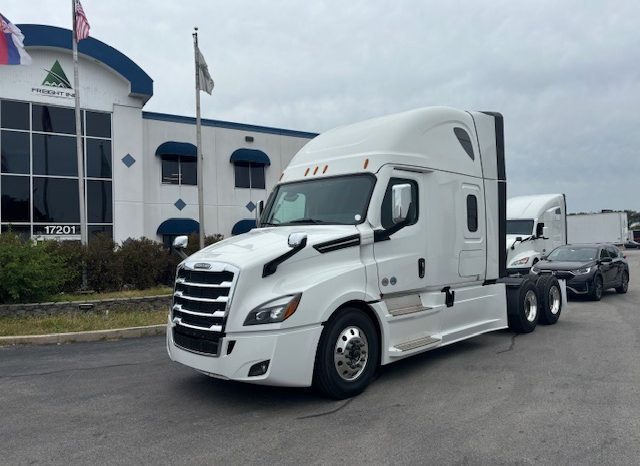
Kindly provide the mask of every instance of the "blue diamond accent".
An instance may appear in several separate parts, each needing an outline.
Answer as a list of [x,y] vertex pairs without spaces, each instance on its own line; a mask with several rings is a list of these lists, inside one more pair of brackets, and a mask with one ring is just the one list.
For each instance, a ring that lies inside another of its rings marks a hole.
[[251,212],[252,212],[256,209],[256,205],[251,201],[246,205],[246,208]]
[[136,162],[135,158],[129,154],[127,154],[121,159],[124,164],[129,168]]
[[186,205],[187,205],[182,199],[178,199],[174,204],[175,207],[179,210],[183,210]]

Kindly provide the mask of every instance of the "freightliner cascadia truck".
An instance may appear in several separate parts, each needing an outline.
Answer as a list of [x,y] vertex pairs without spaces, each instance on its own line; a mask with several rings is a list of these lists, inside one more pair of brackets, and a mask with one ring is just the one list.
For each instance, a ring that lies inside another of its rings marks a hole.
[[567,244],[567,229],[566,200],[564,194],[539,194],[509,198],[507,202],[507,272],[511,274],[517,273],[526,274],[530,269],[540,258],[559,246]]
[[[213,377],[260,384],[303,387],[313,385],[332,398],[346,398],[364,391],[379,366],[491,331],[508,327],[517,332],[531,332],[538,323],[555,324],[564,303],[561,284],[551,275],[533,279],[507,276],[506,215],[507,206],[502,115],[497,113],[469,112],[440,107],[413,110],[334,129],[311,140],[291,160],[261,211],[258,228],[202,249],[178,265],[172,308],[169,315],[166,345],[171,359]],[[177,237],[173,246],[185,247],[186,237]]]

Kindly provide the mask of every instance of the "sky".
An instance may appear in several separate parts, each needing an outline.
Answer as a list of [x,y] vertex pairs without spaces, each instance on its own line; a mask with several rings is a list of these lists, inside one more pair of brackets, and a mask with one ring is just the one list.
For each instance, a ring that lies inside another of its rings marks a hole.
[[[195,116],[193,26],[199,27],[199,44],[216,84],[212,96],[201,94],[202,117],[313,132],[374,117],[425,106],[445,105],[468,110],[492,110],[504,114],[508,196],[564,192],[570,212],[594,212],[603,209],[640,209],[640,2],[636,0],[473,1],[417,0],[322,1],[200,0],[166,1],[83,0],[83,6],[91,26],[91,36],[121,51],[146,71],[154,81],[154,95],[144,110]],[[0,11],[14,23],[33,23],[71,28],[71,0],[3,0]]]

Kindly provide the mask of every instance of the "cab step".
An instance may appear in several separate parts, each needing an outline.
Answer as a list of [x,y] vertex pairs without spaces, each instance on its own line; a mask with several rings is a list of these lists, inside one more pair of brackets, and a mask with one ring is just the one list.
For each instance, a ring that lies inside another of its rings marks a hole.
[[394,346],[390,349],[390,356],[399,356],[412,350],[425,347],[431,346],[440,343],[442,339],[430,336],[425,336],[427,337],[423,337],[398,344]]

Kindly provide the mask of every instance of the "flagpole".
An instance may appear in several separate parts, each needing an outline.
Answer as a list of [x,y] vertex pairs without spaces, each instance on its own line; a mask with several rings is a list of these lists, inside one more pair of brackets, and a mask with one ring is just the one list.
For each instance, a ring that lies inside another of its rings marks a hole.
[[[75,0],[72,0],[72,22],[73,26],[72,41],[74,72],[75,115],[76,131],[76,142],[78,185],[80,224],[81,245],[87,246],[87,231],[84,189],[84,167],[83,154],[82,133],[80,103],[79,74],[78,69],[78,59],[76,17]],[[83,263],[82,280],[84,290],[87,286],[86,268]]]
[[203,193],[203,158],[201,146],[201,128],[200,105],[199,59],[198,46],[198,28],[194,26],[194,31],[193,35],[194,41],[195,70],[196,110],[196,127],[197,149],[197,183],[198,195],[199,217],[199,249],[203,249],[205,236],[204,214]]

